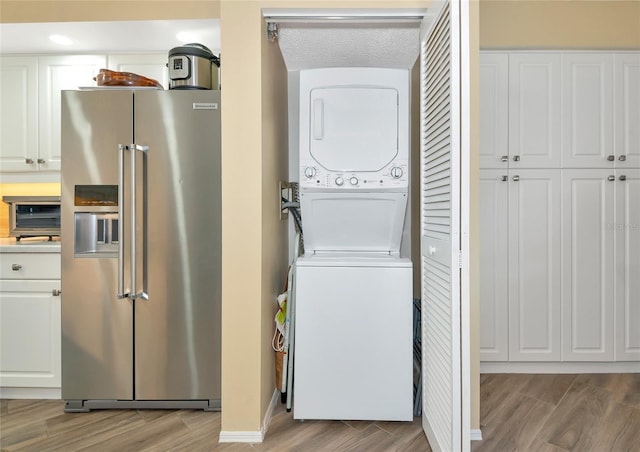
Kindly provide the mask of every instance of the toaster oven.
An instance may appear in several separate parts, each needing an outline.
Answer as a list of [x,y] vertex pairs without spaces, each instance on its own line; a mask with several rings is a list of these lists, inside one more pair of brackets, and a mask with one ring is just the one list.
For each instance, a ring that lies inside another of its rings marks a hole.
[[61,213],[60,200],[60,196],[3,196],[2,201],[9,205],[9,235],[16,238],[17,241],[24,237],[44,237],[48,236],[50,241],[55,236],[60,236]]

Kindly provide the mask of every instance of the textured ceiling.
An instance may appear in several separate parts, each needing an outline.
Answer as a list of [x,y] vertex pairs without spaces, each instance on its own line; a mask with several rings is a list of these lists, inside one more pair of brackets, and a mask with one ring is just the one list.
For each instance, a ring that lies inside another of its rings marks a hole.
[[293,71],[312,68],[331,67],[381,67],[410,69],[416,61],[419,50],[419,23],[405,24],[386,24],[378,22],[370,24],[355,24],[285,23],[279,24],[279,45],[288,70]]

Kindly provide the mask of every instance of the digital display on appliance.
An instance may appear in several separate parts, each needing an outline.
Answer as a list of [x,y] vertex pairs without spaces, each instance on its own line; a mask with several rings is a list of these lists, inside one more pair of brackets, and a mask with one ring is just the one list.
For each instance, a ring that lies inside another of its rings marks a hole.
[[118,185],[75,185],[75,193],[74,202],[75,206],[118,206]]
[[183,69],[182,60],[177,58],[173,60],[173,69],[176,70],[181,70]]

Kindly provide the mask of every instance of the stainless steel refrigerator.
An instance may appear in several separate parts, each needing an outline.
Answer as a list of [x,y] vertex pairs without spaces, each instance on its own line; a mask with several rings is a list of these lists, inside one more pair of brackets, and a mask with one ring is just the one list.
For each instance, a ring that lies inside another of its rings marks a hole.
[[199,90],[99,89],[62,92],[62,225],[62,392],[66,411],[85,411],[95,408],[195,408],[220,409],[221,226],[220,159],[220,91]]

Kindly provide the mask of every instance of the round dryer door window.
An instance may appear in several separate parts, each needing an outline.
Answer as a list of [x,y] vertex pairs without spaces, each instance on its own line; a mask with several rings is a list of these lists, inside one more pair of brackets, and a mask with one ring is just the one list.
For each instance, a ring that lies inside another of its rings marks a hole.
[[310,93],[310,121],[309,142],[311,156],[322,166],[331,171],[379,171],[389,164],[398,155],[398,91],[391,88],[353,87],[344,86],[312,89]]

